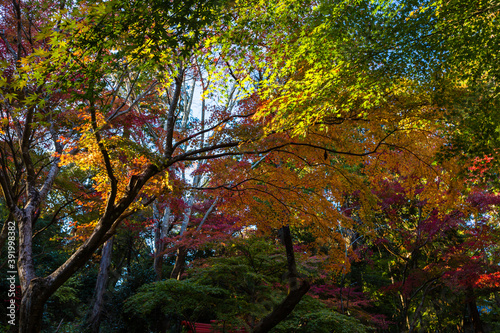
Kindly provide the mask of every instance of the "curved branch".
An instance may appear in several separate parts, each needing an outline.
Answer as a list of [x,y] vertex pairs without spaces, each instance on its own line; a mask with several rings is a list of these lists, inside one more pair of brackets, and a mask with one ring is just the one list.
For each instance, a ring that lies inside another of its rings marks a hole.
[[114,205],[115,200],[118,190],[118,180],[116,179],[108,152],[102,141],[98,128],[95,107],[92,103],[90,106],[91,122],[94,136],[96,140],[101,154],[103,158],[108,178],[110,181],[111,190],[107,199],[106,207],[104,215],[105,217]]
[[66,202],[66,203],[60,206],[54,214],[51,220],[46,226],[41,229],[37,231],[33,234],[32,238],[34,238],[39,234],[44,231],[57,221],[57,216],[62,210],[63,209],[70,204],[83,196],[83,194],[76,198]]
[[225,148],[230,148],[238,146],[242,144],[257,141],[256,139],[229,142],[210,146],[199,149],[189,151],[177,156],[172,159],[172,162],[192,160],[205,160],[229,156],[250,155],[263,154],[289,146],[302,146],[314,148],[323,151],[329,152],[333,154],[363,157],[376,153],[384,143],[387,138],[397,131],[397,129],[391,131],[379,141],[377,145],[370,151],[362,153],[358,153],[347,151],[341,151],[309,143],[288,142],[283,144],[277,145],[273,147],[261,150],[255,150],[235,152],[226,152],[212,155],[194,156],[195,155],[220,149]]
[[253,113],[246,115],[234,115],[226,118],[221,121],[215,125],[209,128],[196,133],[185,138],[177,142],[173,145],[172,150],[174,150],[181,145],[186,142],[198,136],[206,133],[213,130],[218,127],[227,122],[235,118],[246,118],[251,116],[255,114]]

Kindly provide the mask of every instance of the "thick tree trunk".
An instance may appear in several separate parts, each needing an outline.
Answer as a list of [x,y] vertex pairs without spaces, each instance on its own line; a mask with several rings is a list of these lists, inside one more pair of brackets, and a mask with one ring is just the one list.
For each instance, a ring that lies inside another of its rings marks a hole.
[[113,207],[108,207],[97,226],[84,244],[77,249],[70,258],[50,275],[44,279],[36,277],[33,261],[32,250],[32,220],[34,208],[30,205],[22,211],[16,207],[15,219],[19,226],[19,247],[18,270],[22,293],[19,320],[19,333],[40,333],[44,304],[49,297],[80,268],[84,265],[101,244],[112,236],[116,227],[121,221],[121,215],[131,204],[146,181],[159,171],[155,165],[149,165],[140,176],[133,176],[130,180],[126,195]]
[[[35,213],[34,205],[29,205],[25,210],[17,210],[15,217],[19,230],[18,262],[17,262],[20,286],[22,294],[19,312],[19,333],[37,333],[41,331],[42,320],[44,304],[50,295],[50,291],[48,290],[49,282],[47,279],[36,277],[32,251],[32,227],[34,220]],[[33,190],[30,196],[37,197]]]
[[49,295],[46,291],[46,280],[41,278],[36,278],[31,280],[27,289],[23,291],[20,307],[19,318],[19,333],[39,333],[41,330],[44,306],[45,303],[49,296]]
[[270,314],[265,317],[253,328],[252,333],[266,333],[268,332],[286,318],[293,310],[310,288],[310,284],[306,281],[302,281],[298,286],[298,277],[293,249],[293,245],[289,227],[285,225],[281,230],[282,239],[286,249],[288,268],[288,276],[289,284],[288,295],[281,303],[276,306]]
[[104,303],[104,295],[106,290],[107,282],[108,284],[109,269],[111,262],[113,243],[113,238],[110,238],[103,246],[99,272],[98,274],[94,296],[92,311],[88,317],[87,322],[88,332],[97,333],[99,332],[100,325],[102,314],[103,307]]

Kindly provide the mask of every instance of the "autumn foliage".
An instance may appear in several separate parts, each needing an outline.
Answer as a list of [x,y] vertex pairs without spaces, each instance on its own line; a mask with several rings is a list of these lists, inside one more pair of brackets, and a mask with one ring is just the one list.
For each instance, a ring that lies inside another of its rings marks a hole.
[[87,332],[175,332],[188,322],[253,332],[487,332],[497,330],[500,302],[498,156],[498,5],[487,1],[370,1],[358,0],[320,1],[121,1],[12,1],[0,1],[0,243],[2,258],[17,260],[8,270],[16,273],[15,324],[0,320],[0,329],[27,333],[83,330]]

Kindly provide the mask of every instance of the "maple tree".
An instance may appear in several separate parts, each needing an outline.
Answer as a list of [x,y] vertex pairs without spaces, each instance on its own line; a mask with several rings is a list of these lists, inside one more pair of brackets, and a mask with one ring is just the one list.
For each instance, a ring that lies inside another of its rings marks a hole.
[[[408,254],[421,246],[431,258],[443,257],[420,243],[425,233],[430,247],[441,242],[462,255],[461,261],[472,256],[440,233],[452,228],[448,218],[459,202],[483,214],[485,221],[494,221],[473,202],[460,201],[466,191],[457,177],[463,170],[454,157],[436,164],[437,151],[457,152],[472,142],[472,155],[480,156],[469,169],[482,176],[495,173],[489,154],[495,151],[494,126],[480,139],[483,119],[494,125],[497,94],[494,48],[479,46],[495,44],[497,5],[475,0],[473,9],[458,1],[279,1],[275,3],[196,1],[119,1],[55,3],[16,1],[2,3],[1,64],[0,183],[7,221],[15,220],[19,230],[20,332],[39,332],[45,302],[79,271],[104,243],[101,255],[102,273],[98,274],[92,323],[98,324],[107,271],[112,258],[112,238],[122,226],[144,230],[154,221],[154,271],[158,280],[164,279],[163,255],[177,252],[170,276],[181,281],[184,267],[195,252],[215,240],[226,241],[245,226],[269,233],[288,225],[315,239],[310,251],[323,251],[328,274],[346,277],[351,266],[359,224],[365,223],[363,233],[374,229],[381,216],[403,224],[414,223],[416,208],[400,197],[417,195],[425,214],[431,214],[405,233],[384,235]],[[63,262],[38,272],[34,236],[71,228],[72,235],[57,235],[71,246]],[[469,271],[467,292],[496,288],[496,271],[474,277]],[[406,328],[415,329],[421,309],[404,290],[398,291],[403,300],[401,317],[413,316]],[[304,295],[306,283],[291,282],[290,292],[271,312],[281,318],[286,300],[294,299],[290,312]],[[191,109],[197,86],[203,91],[200,119],[195,119]],[[165,281],[169,291],[180,286],[201,297],[194,285]],[[457,120],[462,131],[449,146],[450,122]],[[401,199],[399,211],[388,210],[379,204]],[[440,281],[452,281],[463,272],[446,271]],[[485,258],[476,258],[470,272],[485,268]],[[277,324],[264,315],[265,331]],[[460,22],[465,27],[455,34],[447,31]],[[469,65],[470,50],[482,60]],[[412,236],[413,243],[398,244],[404,236]],[[421,282],[417,276],[402,275],[402,279]],[[340,291],[340,311],[344,313],[344,293]],[[0,242],[5,242],[7,229],[4,222]],[[350,307],[362,317],[368,310]],[[461,46],[470,40],[474,47],[466,50]],[[477,231],[462,224],[464,233]],[[171,313],[184,313],[185,309],[171,309]],[[471,108],[466,101],[480,100]],[[464,77],[456,74],[466,65]],[[486,27],[475,35],[479,23]],[[133,214],[144,214],[132,223]],[[485,191],[483,198],[494,198]]]
[[[151,193],[137,197],[147,181],[169,168],[169,166],[184,161],[212,159],[224,155],[237,155],[259,151],[254,143],[247,150],[237,150],[242,142],[250,138],[242,131],[234,138],[219,134],[210,139],[207,146],[188,145],[196,138],[239,118],[246,119],[249,115],[216,114],[206,129],[194,129],[192,133],[176,132],[180,92],[187,69],[178,55],[179,63],[162,71],[173,79],[163,84],[152,76],[154,72],[145,72],[151,61],[160,61],[154,57],[139,58],[152,52],[142,44],[131,50],[114,44],[116,39],[134,35],[116,36],[95,22],[110,18],[110,24],[114,23],[115,1],[91,6],[76,6],[70,12],[61,8],[61,15],[57,22],[49,22],[49,27],[42,28],[39,37],[47,43],[25,57],[19,47],[11,81],[5,87],[4,96],[10,102],[2,105],[5,121],[2,134],[6,143],[3,153],[2,190],[7,205],[14,216],[20,230],[18,270],[21,284],[20,331],[39,331],[44,302],[83,265],[98,247],[112,236],[120,222],[152,200],[152,195],[165,189],[165,176],[151,180],[145,189]],[[85,179],[74,179],[92,187],[97,196],[91,209],[98,214],[94,221],[72,220],[81,243],[76,245],[74,253],[59,268],[45,277],[39,277],[33,268],[32,229],[61,170],[83,169],[91,171]],[[49,163],[42,165],[40,171],[34,169],[33,151],[31,148],[42,140]],[[154,43],[154,31],[140,31],[153,36],[147,43]],[[25,98],[28,87],[37,91]],[[136,8],[148,12],[149,6]],[[11,67],[7,64],[4,71],[8,74]],[[129,87],[134,86],[140,93],[136,93]],[[158,150],[159,154],[150,150],[151,146]],[[112,52],[112,46],[117,46],[117,52]],[[20,139],[21,145],[18,152],[16,148]],[[68,43],[67,35],[75,41]],[[56,24],[55,30],[50,26],[50,23]],[[134,50],[142,49],[138,56]],[[56,96],[61,98],[53,101],[50,100]],[[144,108],[141,102],[148,101]],[[108,40],[102,34],[109,34]],[[149,93],[159,91],[153,96]]]
[[[111,236],[119,223],[141,206],[140,201],[132,205],[142,187],[151,178],[183,158],[227,147],[238,147],[239,140],[216,144],[201,150],[186,150],[179,155],[173,155],[181,139],[174,143],[175,119],[185,68],[170,67],[174,87],[168,94],[169,105],[163,119],[166,134],[162,137],[161,155],[171,162],[159,163],[135,142],[134,138],[144,145],[139,129],[148,119],[141,116],[135,107],[156,86],[160,86],[157,80],[142,81],[140,66],[148,65],[148,58],[140,64],[134,50],[142,49],[142,43],[127,51],[129,58],[111,51],[104,42],[123,37],[110,34],[109,39],[105,38],[98,22],[106,18],[114,18],[119,2],[110,2],[89,6],[81,5],[65,10],[63,3],[59,8],[61,16],[54,21],[42,22],[48,26],[32,27],[32,21],[21,21],[20,3],[14,1],[14,18],[17,22],[18,50],[13,48],[12,63],[4,65],[2,93],[7,103],[2,104],[2,143],[2,194],[19,227],[19,255],[18,268],[22,294],[19,323],[21,332],[39,332],[44,302],[88,260],[94,251]],[[60,171],[64,164],[93,170],[84,182],[91,182],[103,202],[93,208],[102,214],[93,224],[83,242],[66,262],[46,277],[37,277],[33,267],[32,244],[33,227]],[[130,139],[119,124],[115,123],[116,129],[105,125],[126,112],[135,113],[136,137]],[[180,43],[178,60],[184,52],[184,48],[193,49],[200,29],[195,29],[194,35],[179,33],[179,41],[175,35],[161,37],[161,42]],[[41,31],[37,39],[46,41],[40,46],[30,45],[33,54],[28,54],[21,41],[32,42],[34,37],[22,37],[23,23],[31,31]],[[136,85],[145,90],[145,94],[120,96],[121,89],[128,84]],[[127,18],[126,14],[146,16],[151,7],[143,6],[134,11],[123,11],[122,24]],[[193,12],[195,24],[203,25],[205,21],[196,21],[211,9],[199,4],[200,12]],[[113,81],[114,77],[106,69],[116,69],[115,87],[108,85],[108,80]],[[132,73],[124,67],[134,68],[136,75],[135,80],[124,76]],[[147,42],[154,44],[156,36],[150,31],[142,31],[143,35],[149,33],[153,36]],[[183,23],[186,16],[182,11],[177,18]],[[163,26],[173,22],[157,22],[157,26]],[[73,42],[68,43],[67,36],[73,36]],[[138,37],[127,30],[129,37]],[[112,149],[117,146],[130,149]],[[194,133],[194,139],[202,133]],[[166,16],[152,16],[158,19]],[[44,159],[48,161],[38,166]]]
[[[354,225],[357,247],[352,256],[353,268],[349,278],[351,282],[371,292],[380,303],[379,313],[391,314],[390,320],[396,325],[398,331],[406,330],[410,332],[431,328],[446,330],[457,325],[457,319],[461,318],[464,306],[471,319],[476,332],[482,330],[477,304],[478,295],[491,295],[498,283],[497,244],[498,229],[496,211],[499,196],[477,188],[468,194],[466,186],[450,187],[442,171],[429,178],[420,178],[415,171],[416,164],[407,163],[396,168],[391,166],[392,172],[379,179],[380,173],[371,179],[372,189],[378,199],[378,208],[374,207],[371,217],[358,215],[359,203],[356,193],[344,208],[344,213],[359,222]],[[378,156],[379,162],[382,167],[387,156]],[[376,225],[366,228],[367,221],[371,221]],[[391,305],[391,310],[381,310]]]

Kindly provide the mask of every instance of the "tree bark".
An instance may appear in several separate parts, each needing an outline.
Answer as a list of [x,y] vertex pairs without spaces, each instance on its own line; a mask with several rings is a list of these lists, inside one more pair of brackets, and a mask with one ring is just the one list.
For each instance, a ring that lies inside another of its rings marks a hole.
[[274,308],[272,312],[265,317],[253,328],[252,333],[266,333],[268,332],[286,318],[293,310],[310,288],[309,282],[304,280],[298,286],[298,277],[293,249],[293,245],[289,227],[285,225],[281,230],[282,239],[286,249],[288,268],[288,277],[289,285],[288,294],[284,300]]
[[421,310],[428,292],[432,284],[433,283],[429,283],[423,291],[422,294],[420,302],[413,315],[413,318],[409,327],[409,333],[413,333],[416,327],[417,321],[419,319]]
[[474,329],[474,333],[483,333],[484,331],[483,326],[482,328],[482,323],[479,312],[477,308],[476,299],[474,292],[472,288],[469,288],[467,292],[468,299],[467,302],[471,315],[472,322]]
[[50,295],[46,290],[47,283],[45,279],[39,278],[33,278],[30,282],[27,288],[23,290],[19,315],[19,333],[37,333],[41,332],[44,305]]
[[282,321],[292,312],[295,307],[300,301],[304,295],[309,291],[310,285],[307,281],[302,281],[300,286],[296,289],[287,295],[287,297],[278,305],[274,309],[270,314],[265,317],[253,328],[252,333],[266,333],[268,332]]
[[187,255],[188,250],[184,247],[180,247],[177,251],[177,255],[174,267],[171,273],[170,278],[180,280],[182,274],[184,270],[185,264],[185,259]]
[[289,293],[293,291],[298,288],[298,275],[293,248],[293,242],[291,236],[290,230],[288,226],[284,226],[282,229],[282,234],[283,242],[285,246],[287,259],[288,275],[288,281]]
[[109,272],[109,268],[111,264],[112,251],[113,245],[113,238],[110,238],[103,246],[101,258],[99,271],[96,284],[96,290],[95,288],[92,310],[87,320],[87,331],[93,333],[98,333],[102,316],[102,312],[104,303],[104,296],[106,289],[108,281]]
[[22,293],[22,298],[20,306],[19,327],[19,333],[39,333],[41,329],[43,310],[46,300],[79,269],[83,266],[97,249],[114,234],[114,230],[122,220],[122,215],[136,197],[139,191],[147,180],[158,172],[158,168],[153,165],[149,165],[140,176],[133,176],[130,180],[126,195],[113,207],[107,209],[91,235],[76,251],[70,258],[50,275],[44,278],[36,277],[33,263],[32,248],[32,222],[34,214],[31,205],[22,210],[16,207],[15,218],[18,224],[19,232],[19,249],[18,270]]
[[12,215],[9,211],[9,214],[6,220],[4,221],[1,232],[0,233],[0,255],[7,240],[8,230],[8,225],[11,220],[12,222]]
[[167,235],[170,226],[170,222],[171,210],[169,204],[167,203],[162,217],[160,217],[156,204],[153,208],[157,219],[157,223],[155,233],[155,253],[153,266],[156,274],[156,280],[159,281],[162,279],[163,253],[165,247],[163,241],[163,240]]

